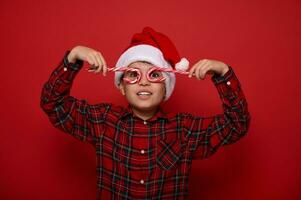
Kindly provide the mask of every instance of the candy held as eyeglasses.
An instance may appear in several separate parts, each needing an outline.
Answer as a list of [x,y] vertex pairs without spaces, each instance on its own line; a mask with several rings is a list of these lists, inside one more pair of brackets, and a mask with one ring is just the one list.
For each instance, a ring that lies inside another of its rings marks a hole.
[[[159,83],[163,82],[166,78],[164,77],[162,72],[168,72],[182,74],[188,75],[190,73],[185,71],[180,71],[169,68],[157,67],[153,67],[149,69],[146,75],[146,76],[148,80],[149,81],[153,83]],[[108,68],[108,71],[120,71],[124,72],[123,79],[126,83],[133,84],[139,82],[141,79],[142,75],[140,70],[136,68],[122,67],[118,67],[120,68]]]

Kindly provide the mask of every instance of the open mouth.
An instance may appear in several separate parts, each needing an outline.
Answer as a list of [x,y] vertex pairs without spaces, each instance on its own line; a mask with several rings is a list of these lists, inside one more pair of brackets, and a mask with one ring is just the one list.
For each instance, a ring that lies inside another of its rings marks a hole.
[[137,95],[140,96],[149,96],[153,94],[151,92],[141,91],[142,92],[138,92]]

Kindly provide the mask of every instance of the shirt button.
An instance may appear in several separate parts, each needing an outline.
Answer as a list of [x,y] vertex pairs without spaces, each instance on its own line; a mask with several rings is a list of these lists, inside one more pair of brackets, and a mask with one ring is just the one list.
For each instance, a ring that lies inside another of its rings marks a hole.
[[229,85],[232,83],[229,81],[228,80],[226,84]]
[[141,182],[139,183],[144,184],[144,180],[143,179],[139,181]]
[[67,71],[67,67],[64,67],[63,70],[66,71]]
[[141,154],[144,154],[146,152],[143,150],[141,150]]
[[142,122],[146,125],[147,123],[147,121]]

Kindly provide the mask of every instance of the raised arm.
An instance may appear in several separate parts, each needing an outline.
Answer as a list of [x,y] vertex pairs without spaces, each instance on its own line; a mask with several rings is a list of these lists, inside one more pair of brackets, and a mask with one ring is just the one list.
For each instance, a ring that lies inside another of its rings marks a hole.
[[196,78],[203,79],[208,71],[215,74],[211,77],[221,98],[223,109],[223,114],[216,115],[212,117],[205,117],[193,116],[189,114],[183,114],[183,125],[185,130],[188,147],[191,152],[194,159],[201,158],[207,158],[216,152],[221,146],[231,144],[245,136],[248,130],[250,122],[250,116],[248,110],[247,101],[243,92],[239,81],[234,72],[233,68],[229,66],[224,68],[222,67],[219,69],[225,69],[218,72],[209,67],[206,69],[199,69],[199,72],[191,72],[191,74],[199,73]]
[[67,51],[64,57],[57,67],[52,73],[48,81],[43,86],[40,101],[40,106],[47,115],[51,123],[57,128],[69,134],[82,141],[86,141],[93,144],[104,130],[104,126],[105,114],[111,106],[108,104],[89,105],[86,100],[79,100],[69,95],[74,79],[81,69],[83,65],[83,60],[86,61],[95,66],[91,71],[99,70],[99,63],[92,58],[88,61],[84,58],[79,59],[79,57],[73,53],[75,51]]

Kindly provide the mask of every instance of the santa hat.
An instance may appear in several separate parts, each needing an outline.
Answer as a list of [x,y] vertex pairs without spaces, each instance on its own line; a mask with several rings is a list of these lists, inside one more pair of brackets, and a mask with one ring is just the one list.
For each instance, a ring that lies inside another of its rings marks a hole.
[[[185,58],[180,59],[179,53],[174,45],[168,37],[161,33],[157,32],[153,29],[149,27],[145,27],[141,33],[137,33],[133,36],[130,44],[125,50],[118,60],[115,67],[117,68],[122,67],[126,67],[135,62],[140,61],[145,61],[157,66],[165,68],[175,68],[173,69],[184,71],[188,69],[189,63],[187,59]],[[165,82],[166,91],[165,100],[166,100],[170,97],[174,89],[175,83],[175,73],[169,73],[165,72],[162,74],[166,77]],[[120,83],[123,72],[117,71],[115,73],[115,85],[118,87]]]

